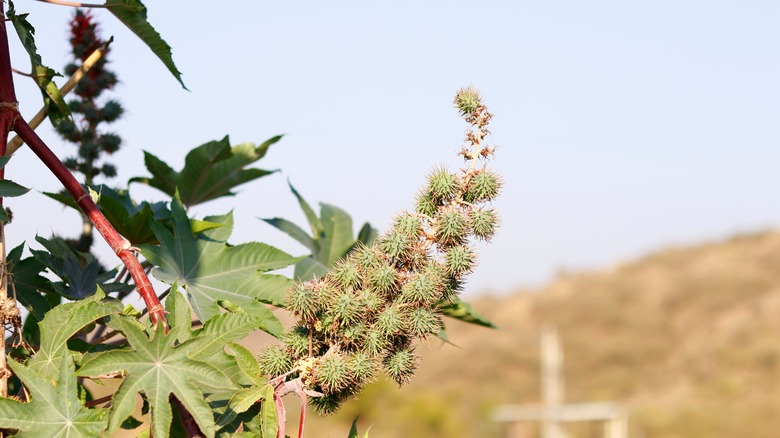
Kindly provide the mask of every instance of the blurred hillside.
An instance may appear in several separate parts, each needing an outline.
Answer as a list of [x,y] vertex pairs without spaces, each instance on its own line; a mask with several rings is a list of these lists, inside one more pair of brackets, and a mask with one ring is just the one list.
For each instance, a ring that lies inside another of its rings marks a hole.
[[[458,348],[434,340],[418,349],[424,355],[420,370],[411,384],[401,389],[386,381],[378,382],[332,417],[310,419],[307,437],[346,437],[351,419],[360,414],[360,432],[371,426],[370,438],[411,437],[499,437],[501,429],[488,419],[492,408],[503,403],[539,403],[539,331],[542,325],[553,323],[559,328],[565,359],[566,398],[567,402],[623,401],[630,412],[631,437],[777,437],[780,430],[780,232],[767,232],[694,247],[665,250],[605,272],[565,275],[540,291],[524,291],[502,298],[485,297],[473,304],[501,328],[495,331],[454,322],[448,325],[449,336]],[[568,430],[576,437],[600,437],[600,429],[594,425],[582,425]]]

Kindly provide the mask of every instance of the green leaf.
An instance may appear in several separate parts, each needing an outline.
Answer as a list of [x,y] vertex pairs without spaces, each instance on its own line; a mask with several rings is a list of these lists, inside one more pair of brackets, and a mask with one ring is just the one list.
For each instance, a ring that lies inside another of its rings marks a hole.
[[270,385],[265,387],[263,397],[264,402],[261,405],[262,431],[263,437],[276,437],[278,433],[278,424],[277,413],[273,397],[274,395],[274,389]]
[[329,268],[324,265],[319,261],[311,257],[307,257],[296,264],[294,275],[295,280],[303,282],[323,277],[329,272]]
[[343,209],[327,204],[321,204],[320,217],[318,217],[297,190],[288,182],[290,189],[298,201],[308,221],[312,231],[312,236],[307,235],[304,230],[286,219],[276,218],[263,220],[288,235],[308,248],[311,252],[311,256],[300,261],[296,266],[294,276],[298,281],[306,281],[324,276],[337,260],[345,257],[360,243],[370,246],[376,238],[377,230],[371,227],[368,223],[364,224],[359,233],[357,241],[353,236],[352,219]]
[[160,35],[151,25],[147,19],[147,9],[140,0],[107,0],[105,5],[113,15],[114,15],[142,40],[163,63],[182,86],[185,89],[187,89],[182,80],[181,73],[174,64],[170,46],[162,39]]
[[159,438],[168,437],[172,418],[169,396],[174,395],[193,416],[203,434],[207,437],[214,437],[216,429],[211,408],[204,399],[203,391],[209,388],[227,389],[235,386],[222,371],[210,363],[192,359],[192,354],[211,340],[206,336],[200,336],[179,344],[175,335],[165,333],[164,328],[160,325],[153,329],[144,330],[127,317],[115,318],[111,317],[111,325],[121,330],[127,339],[129,345],[127,349],[85,355],[82,366],[76,373],[80,376],[98,376],[112,373],[123,372],[127,375],[114,396],[107,430],[108,434],[116,431],[135,408],[137,394],[143,392],[148,400],[152,416],[152,435]]
[[282,305],[281,299],[292,284],[290,280],[278,275],[263,274],[262,272],[283,268],[299,260],[269,245],[254,242],[233,246],[211,237],[229,235],[232,230],[232,214],[224,215],[222,227],[205,232],[198,237],[194,237],[189,221],[179,200],[176,196],[171,204],[173,219],[173,233],[156,223],[151,223],[160,246],[142,245],[140,249],[145,258],[157,266],[152,272],[157,279],[169,284],[176,282],[184,287],[197,316],[204,321],[221,312],[218,301],[228,301],[245,309],[247,313],[260,315],[270,321],[275,318],[262,302]]
[[[154,203],[142,202],[138,204],[130,198],[128,190],[116,190],[104,185],[99,185],[96,192],[100,195],[97,204],[104,215],[119,233],[134,245],[145,244],[159,244],[150,225],[151,220],[170,228],[171,214],[164,201]],[[70,195],[65,192],[57,193],[44,192],[43,194],[59,202],[80,212],[81,210]],[[221,224],[202,220],[190,219],[193,233],[198,233],[221,226]],[[95,191],[92,188],[82,185],[85,190]]]
[[67,353],[51,364],[56,371],[54,379],[42,376],[34,370],[12,360],[8,362],[15,375],[20,378],[30,393],[31,400],[28,404],[6,398],[0,398],[0,423],[4,429],[14,429],[20,431],[14,436],[21,438],[56,437],[92,437],[101,436],[106,424],[108,409],[97,408],[89,409],[83,406],[78,393],[73,362]]
[[123,307],[120,301],[113,299],[105,299],[104,293],[100,289],[90,298],[80,301],[68,303],[57,306],[48,312],[45,317],[39,324],[41,335],[40,349],[32,358],[29,364],[30,368],[48,378],[54,378],[57,374],[57,364],[67,353],[66,341],[84,327],[96,320],[105,316],[121,312]]
[[323,238],[320,243],[320,252],[317,256],[317,259],[326,266],[331,267],[341,258],[345,257],[356,241],[353,236],[352,221],[350,216],[344,211],[334,206],[322,203],[320,213],[323,226]]
[[91,296],[99,285],[105,291],[111,292],[122,290],[128,290],[132,287],[123,283],[116,283],[112,281],[116,273],[116,269],[106,272],[100,263],[89,253],[84,253],[72,250],[61,238],[46,239],[37,235],[36,240],[49,251],[31,250],[33,256],[37,259],[62,280],[58,282],[52,282],[53,287],[56,292],[69,299],[76,300]]
[[324,230],[324,228],[320,220],[317,216],[314,211],[298,192],[292,185],[288,180],[288,184],[292,192],[297,199],[301,208],[303,211],[311,228],[313,238],[316,242]]
[[260,219],[288,235],[306,247],[314,253],[318,250],[317,244],[312,237],[307,234],[304,230],[295,224],[285,219],[279,218],[273,218],[269,219]]
[[450,317],[464,322],[491,328],[497,328],[494,324],[474,310],[471,305],[460,300],[460,298],[454,297],[451,302],[441,303],[439,307],[443,314]]
[[109,221],[119,233],[134,245],[149,243],[158,243],[149,224],[152,220],[163,222],[170,219],[170,212],[163,202],[151,204],[144,202],[138,205],[131,199],[127,190],[116,191],[102,185],[97,188],[101,195],[98,205],[101,210]]
[[29,257],[25,259],[21,259],[24,244],[21,244],[9,252],[7,258],[9,270],[13,284],[13,289],[19,302],[39,320],[43,319],[46,312],[51,309],[51,303],[41,294],[54,292],[50,281],[39,274],[47,268],[43,263],[33,257]]
[[31,63],[31,73],[35,81],[42,93],[45,107],[50,120],[54,126],[57,126],[62,119],[70,115],[70,110],[68,106],[55,83],[52,80],[54,76],[60,76],[56,71],[43,65],[41,58],[37,51],[34,38],[35,30],[27,19],[28,14],[16,14],[15,8],[13,2],[9,0],[9,8],[6,15],[11,21],[23,46],[29,55]]
[[232,342],[226,343],[231,351],[232,349],[232,355],[239,368],[250,381],[255,385],[260,384],[265,381],[257,359],[248,349],[239,344]]
[[[229,401],[225,412],[221,415],[217,421],[217,425],[221,427],[233,422],[236,417],[252,408],[254,404],[261,400],[266,400],[273,406],[273,387],[264,382],[264,384],[243,388],[235,392]],[[267,399],[269,392],[271,398]]]
[[359,418],[359,414],[357,417],[355,417],[352,423],[348,437],[349,438],[359,438],[359,436],[357,428],[357,423]]
[[374,242],[378,236],[378,231],[375,227],[374,229],[367,221],[361,228],[358,234],[357,240],[366,246],[370,247]]
[[191,339],[192,335],[191,328],[192,328],[191,313],[190,307],[187,303],[182,294],[178,289],[178,285],[174,282],[165,301],[165,309],[168,314],[167,319],[170,326],[170,330],[168,334],[179,342],[184,342]]
[[202,328],[196,331],[196,335],[209,337],[209,341],[202,343],[199,349],[193,351],[193,357],[206,360],[218,352],[223,351],[226,343],[242,339],[255,330],[262,330],[278,338],[282,336],[284,331],[283,327],[275,316],[260,315],[245,313],[228,312],[215,315],[207,321]]
[[17,197],[26,194],[30,189],[22,186],[10,180],[0,179],[0,197]]
[[130,182],[141,182],[156,188],[171,196],[178,190],[181,202],[188,207],[221,197],[236,195],[231,190],[237,186],[276,172],[247,167],[260,159],[266,154],[269,147],[280,140],[281,136],[274,137],[258,146],[247,143],[231,146],[227,136],[221,140],[206,143],[190,151],[185,159],[185,164],[181,172],[177,172],[153,155],[145,151],[145,161],[147,169],[152,174],[152,178],[144,177],[131,178]]
[[11,157],[12,156],[0,156],[0,168],[2,168],[10,161]]

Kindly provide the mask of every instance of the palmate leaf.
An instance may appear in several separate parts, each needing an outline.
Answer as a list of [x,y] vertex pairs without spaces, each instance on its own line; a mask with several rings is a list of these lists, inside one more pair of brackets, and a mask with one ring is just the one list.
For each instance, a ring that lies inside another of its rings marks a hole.
[[45,247],[47,251],[37,250],[30,250],[34,256],[63,281],[52,282],[53,287],[56,292],[69,299],[76,300],[91,296],[99,285],[105,291],[111,292],[131,289],[130,285],[111,281],[116,274],[116,270],[106,271],[93,255],[76,251],[72,249],[61,239],[55,237],[50,239],[37,236],[35,240]]
[[306,247],[311,252],[310,256],[300,261],[296,266],[294,275],[297,280],[304,281],[324,276],[338,260],[345,257],[357,244],[361,243],[370,246],[373,242],[377,235],[377,230],[367,223],[363,225],[356,239],[353,233],[351,217],[343,209],[327,204],[320,204],[320,214],[319,218],[311,207],[293,186],[289,184],[290,189],[296,198],[308,221],[312,233],[311,237],[300,227],[288,220],[280,218],[261,219],[288,235]]
[[48,115],[53,125],[57,126],[62,119],[70,114],[70,110],[68,106],[55,83],[52,80],[54,76],[60,76],[56,71],[42,64],[41,58],[37,51],[34,38],[35,29],[27,20],[28,14],[17,14],[15,10],[13,2],[9,0],[9,7],[6,15],[13,25],[23,46],[28,53],[31,61],[31,73],[36,83],[41,90],[43,96],[44,104]]
[[231,146],[227,136],[221,140],[209,142],[190,151],[185,159],[185,164],[182,170],[178,172],[149,152],[144,152],[146,168],[153,176],[132,178],[130,182],[142,182],[160,190],[171,196],[178,191],[182,203],[188,207],[220,197],[235,195],[231,190],[236,186],[276,172],[247,167],[265,156],[269,147],[280,140],[283,136],[276,136],[257,146],[247,143]]
[[[276,437],[278,426],[276,411],[273,399],[274,389],[269,383],[261,371],[256,357],[249,351],[241,345],[232,342],[227,344],[232,352],[230,356],[239,369],[244,379],[239,390],[228,394],[216,394],[210,398],[210,402],[219,416],[217,424],[220,429],[220,436],[244,436],[233,433],[241,427],[245,432],[250,432],[252,437]],[[263,401],[260,409],[257,408],[257,401]]]
[[28,365],[33,370],[50,379],[54,379],[58,372],[57,365],[61,359],[67,355],[67,340],[90,323],[105,316],[118,313],[124,309],[120,301],[110,298],[106,299],[102,290],[98,289],[96,293],[90,298],[57,306],[48,312],[45,317],[39,324],[41,335],[40,349],[31,359]]
[[173,61],[170,46],[162,39],[160,35],[151,25],[147,19],[147,9],[141,1],[137,0],[107,0],[105,5],[113,15],[114,15],[142,40],[163,63],[182,86],[183,88],[187,89],[182,80],[180,71],[178,70]]
[[169,284],[176,282],[185,289],[196,315],[203,321],[220,312],[219,302],[224,301],[240,307],[250,314],[262,315],[270,321],[276,318],[263,303],[281,305],[286,292],[292,284],[290,280],[280,275],[266,274],[262,272],[280,269],[295,263],[298,259],[269,245],[253,242],[232,246],[225,243],[232,230],[232,214],[206,218],[207,221],[219,223],[223,225],[194,236],[180,199],[176,195],[171,203],[173,231],[152,222],[152,227],[161,246],[140,245],[141,253],[156,267],[151,272],[159,280]]
[[[130,196],[128,190],[113,189],[105,185],[99,185],[93,188],[82,185],[85,190],[97,194],[96,203],[104,215],[119,233],[134,245],[159,243],[156,238],[150,224],[152,220],[157,223],[170,227],[171,213],[165,202],[158,202],[152,203],[146,202],[136,203]],[[54,193],[50,192],[43,192],[43,194],[79,212],[82,212],[71,196],[65,192]],[[190,219],[191,227],[195,233],[221,226],[220,224],[194,219]]]
[[[161,324],[150,330],[139,326],[133,317],[111,317],[110,326],[123,332],[130,347],[126,349],[85,355],[77,376],[98,376],[122,371],[126,376],[113,398],[107,433],[115,432],[135,408],[137,393],[143,393],[148,401],[151,411],[153,436],[161,438],[168,437],[172,419],[170,396],[175,396],[193,417],[205,437],[214,437],[216,429],[211,408],[204,399],[202,388],[229,389],[236,387],[225,373],[211,363],[193,359],[192,355],[210,341],[209,336],[198,336],[182,343],[178,342],[176,335],[166,333]],[[185,315],[177,315],[180,320]]]
[[50,281],[44,277],[40,275],[47,268],[44,264],[33,257],[22,259],[22,255],[24,244],[20,244],[9,252],[7,257],[8,267],[13,285],[13,290],[17,299],[37,320],[43,320],[45,313],[51,309],[51,303],[41,294],[54,292]]
[[0,197],[17,197],[26,194],[30,189],[22,186],[10,180],[0,179]]
[[21,379],[30,395],[31,401],[27,404],[12,399],[0,398],[0,425],[5,429],[14,429],[19,431],[15,436],[21,438],[55,437],[70,438],[88,438],[100,436],[107,423],[108,409],[98,408],[90,409],[83,406],[78,394],[73,362],[69,354],[64,354],[53,362],[52,366],[57,372],[54,379],[44,377],[34,370],[12,360],[8,362],[15,375]]
[[454,297],[451,301],[438,305],[443,314],[454,319],[460,320],[464,322],[491,328],[497,328],[494,324],[476,311],[470,304],[462,301],[458,297]]

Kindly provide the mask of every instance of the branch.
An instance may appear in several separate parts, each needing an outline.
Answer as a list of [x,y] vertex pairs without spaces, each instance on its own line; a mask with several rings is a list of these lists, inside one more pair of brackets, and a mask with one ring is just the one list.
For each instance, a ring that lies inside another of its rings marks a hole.
[[[11,127],[18,116],[18,111],[11,69],[9,49],[5,21],[0,24],[0,155],[5,155],[7,138]],[[5,335],[6,315],[2,315],[0,331],[0,340],[2,344],[0,348],[0,397],[4,398],[8,397],[8,380],[11,374],[7,366],[7,357],[5,347]],[[4,224],[0,222],[0,301],[4,302],[8,301],[8,285],[6,272]],[[0,16],[4,16],[4,4],[0,2]],[[4,178],[4,168],[0,168],[0,178]],[[0,198],[0,208],[4,208],[2,204],[2,198]],[[0,436],[5,436],[4,432]]]
[[107,8],[108,6],[104,4],[92,4],[88,3],[74,2],[62,0],[36,0],[40,2],[58,5],[75,7],[96,8]]
[[[102,47],[97,49],[86,59],[75,73],[71,77],[60,89],[60,93],[63,97],[73,90],[78,83],[91,68],[104,56],[108,43]],[[47,115],[45,107],[38,111],[38,112],[28,123],[34,130],[45,120]],[[24,142],[17,134],[7,145],[7,154],[10,155],[17,151]]]
[[17,133],[31,149],[60,181],[104,239],[126,266],[134,281],[136,289],[143,299],[148,310],[153,324],[160,322],[167,328],[167,324],[164,316],[165,312],[141,264],[136,257],[130,243],[122,237],[117,232],[100,211],[91,198],[63,164],[25,121],[18,118],[15,124],[14,129]]

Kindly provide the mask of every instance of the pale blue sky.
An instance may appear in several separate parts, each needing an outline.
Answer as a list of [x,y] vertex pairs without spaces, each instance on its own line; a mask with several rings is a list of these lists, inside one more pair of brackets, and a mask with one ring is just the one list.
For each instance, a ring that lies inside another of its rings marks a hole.
[[[153,55],[112,17],[99,12],[105,34],[116,37],[110,59],[122,82],[116,93],[128,110],[124,119],[114,127],[125,139],[124,147],[112,160],[121,167],[115,184],[144,173],[141,150],[146,148],[179,169],[189,148],[229,134],[234,142],[259,142],[278,133],[288,134],[259,166],[282,169],[282,173],[245,186],[237,197],[195,208],[197,214],[221,213],[235,207],[236,229],[233,240],[264,240],[299,255],[304,249],[255,218],[279,216],[305,223],[285,185],[288,177],[310,202],[328,202],[345,208],[360,223],[366,220],[384,230],[395,213],[408,207],[431,166],[459,164],[454,155],[465,127],[451,107],[451,96],[460,85],[476,84],[495,114],[492,141],[499,145],[495,167],[505,176],[506,187],[498,206],[504,223],[494,243],[482,249],[481,264],[469,284],[469,296],[481,292],[507,293],[521,286],[544,284],[559,270],[581,270],[606,267],[664,247],[722,238],[735,233],[775,227],[780,223],[780,26],[780,3],[772,1],[596,1],[262,2],[148,1],[150,20],[172,46],[175,60],[191,93],[182,90]],[[12,243],[52,229],[77,233],[79,218],[38,194],[10,201],[18,220],[7,230]],[[72,9],[18,0],[17,10],[30,12],[44,61],[58,69],[66,62],[66,24]],[[39,190],[54,190],[58,183],[23,149],[9,166],[9,178]],[[39,106],[35,90],[26,83],[19,92],[23,113],[32,114]],[[47,128],[40,131],[58,154],[71,153]],[[160,194],[133,186],[136,197],[161,199]],[[29,69],[27,61],[17,49],[13,61],[22,70]]]

